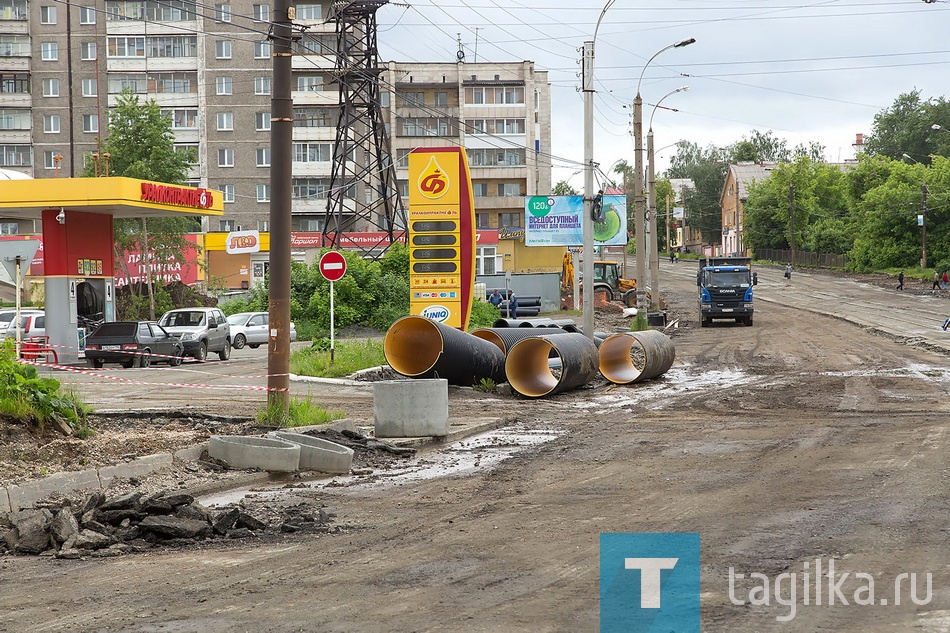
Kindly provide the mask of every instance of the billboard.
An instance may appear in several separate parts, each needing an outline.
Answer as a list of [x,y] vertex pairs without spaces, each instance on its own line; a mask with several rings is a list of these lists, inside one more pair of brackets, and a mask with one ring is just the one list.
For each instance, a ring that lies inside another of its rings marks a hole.
[[414,149],[409,155],[409,201],[410,299],[410,313],[423,316],[463,330],[467,328],[473,299],[476,237],[471,180],[465,150],[460,147]]
[[[525,219],[525,246],[583,246],[583,196],[534,196],[526,198]],[[603,220],[594,223],[593,237],[595,246],[626,245],[628,241],[626,195],[604,195],[603,200]]]

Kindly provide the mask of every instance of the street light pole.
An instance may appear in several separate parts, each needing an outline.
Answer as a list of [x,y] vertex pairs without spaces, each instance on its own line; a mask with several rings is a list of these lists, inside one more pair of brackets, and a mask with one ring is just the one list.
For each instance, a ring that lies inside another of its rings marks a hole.
[[695,37],[666,46],[655,53],[644,65],[638,80],[636,96],[633,102],[635,166],[634,217],[635,227],[637,298],[637,309],[643,308],[643,290],[645,278],[646,260],[645,220],[643,192],[644,188],[642,118],[642,100],[640,92],[641,83],[645,72],[650,63],[661,53],[672,48],[681,48],[696,42]]
[[[928,213],[927,199],[929,191],[926,182],[926,178],[924,178],[922,184],[922,195],[920,220],[921,230],[921,251],[922,255],[920,261],[920,265],[922,269],[927,268],[926,226],[927,213]],[[902,153],[902,157],[919,164],[919,162],[906,153]],[[923,166],[926,174],[926,165]],[[933,129],[938,129],[938,126]]]
[[594,95],[594,46],[601,21],[609,8],[617,0],[608,0],[604,6],[597,21],[592,40],[584,42],[582,60],[582,88],[584,95],[584,153],[585,187],[582,228],[583,236],[583,331],[592,342],[594,337],[594,290],[593,219],[592,215],[594,195],[593,125]]
[[[683,86],[669,92],[658,100],[654,105],[650,118],[648,128],[647,155],[648,182],[647,219],[648,226],[652,226],[655,233],[651,237],[649,227],[645,232],[649,236],[650,278],[651,295],[650,308],[654,311],[659,310],[660,306],[659,283],[659,223],[656,205],[655,180],[654,141],[652,126],[653,117],[663,101],[671,95],[689,90],[689,86]],[[652,225],[648,224],[652,219]]]

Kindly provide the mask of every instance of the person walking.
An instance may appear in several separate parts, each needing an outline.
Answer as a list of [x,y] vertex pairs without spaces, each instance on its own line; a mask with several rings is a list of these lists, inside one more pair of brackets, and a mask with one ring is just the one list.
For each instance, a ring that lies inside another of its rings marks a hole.
[[511,292],[510,295],[508,307],[509,307],[509,317],[517,320],[518,302],[515,292]]
[[784,270],[784,276],[786,280],[790,281],[792,272],[792,268],[790,264],[787,264]]
[[941,283],[942,289],[946,290],[948,287],[948,283],[950,283],[950,275],[949,277],[947,271],[943,271],[945,272],[942,274]]
[[904,283],[905,277],[904,272],[905,271],[901,270],[898,276],[898,284],[896,290],[901,291],[905,290],[904,289]]
[[940,280],[940,276],[937,270],[934,270],[932,281],[932,291],[937,290],[939,286]]
[[502,301],[502,298],[498,290],[499,289],[495,289],[489,297],[489,301],[494,307],[499,308]]

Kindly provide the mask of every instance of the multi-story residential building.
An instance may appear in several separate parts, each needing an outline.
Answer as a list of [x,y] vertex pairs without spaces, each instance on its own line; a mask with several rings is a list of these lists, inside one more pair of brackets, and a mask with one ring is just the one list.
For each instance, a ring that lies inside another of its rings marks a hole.
[[498,229],[498,244],[480,244],[477,250],[477,274],[493,274],[502,270],[525,271],[559,270],[564,248],[524,248],[524,196],[545,195],[551,192],[551,113],[550,90],[546,71],[537,71],[531,61],[504,63],[410,63],[390,62],[381,87],[384,112],[396,160],[398,180],[403,197],[408,195],[408,155],[414,148],[456,145],[466,149],[474,192],[476,226],[481,229]]
[[[36,178],[81,175],[108,131],[108,112],[125,89],[157,103],[169,114],[178,147],[195,149],[198,157],[189,174],[189,184],[223,191],[226,214],[204,227],[211,232],[244,229],[268,230],[270,206],[270,106],[273,65],[268,37],[271,3],[260,0],[87,0],[81,3],[52,0],[0,0],[0,168],[17,170]],[[550,91],[546,73],[535,70],[533,63],[390,63],[381,75],[381,105],[384,122],[390,132],[403,196],[407,195],[407,154],[413,147],[464,145],[472,168],[478,227],[499,229],[500,245],[483,248],[479,256],[480,272],[540,269],[543,252],[523,248],[524,196],[550,192]],[[324,22],[331,3],[297,2],[295,23],[306,27],[294,45],[292,97],[294,101],[292,231],[319,232],[324,229],[339,109],[339,89],[333,78],[336,59],[336,24]],[[0,221],[0,233],[34,233],[32,222]]]

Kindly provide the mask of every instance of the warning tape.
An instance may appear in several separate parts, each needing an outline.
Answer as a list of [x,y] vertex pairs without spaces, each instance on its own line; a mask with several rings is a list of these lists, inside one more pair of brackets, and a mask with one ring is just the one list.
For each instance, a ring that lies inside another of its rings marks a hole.
[[287,392],[290,388],[273,388],[264,386],[242,385],[211,385],[207,384],[152,382],[129,379],[118,376],[111,375],[50,363],[31,362],[21,359],[17,359],[20,364],[27,364],[61,370],[74,373],[107,379],[128,384],[193,388],[247,391],[264,391]]

